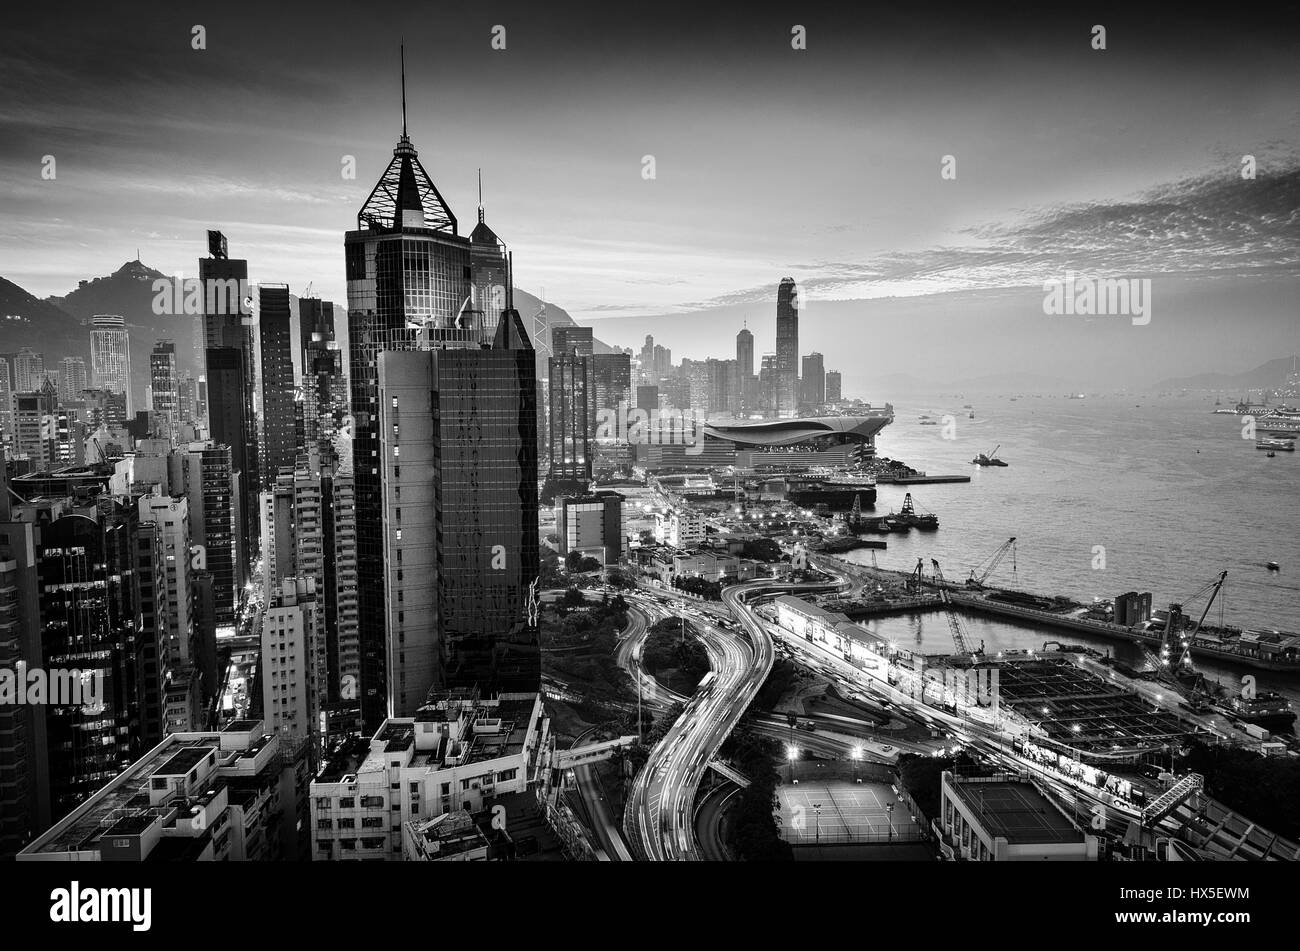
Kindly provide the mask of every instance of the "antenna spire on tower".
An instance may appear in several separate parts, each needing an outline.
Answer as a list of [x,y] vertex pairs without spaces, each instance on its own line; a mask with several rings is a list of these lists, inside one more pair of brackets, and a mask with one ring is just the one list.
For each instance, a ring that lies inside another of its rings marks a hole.
[[404,42],[399,47],[401,66],[401,92],[402,96],[403,138],[407,137],[407,121],[406,98],[405,76],[404,65]]
[[478,170],[478,218],[481,224],[484,220],[484,214],[482,192],[482,182],[481,167]]

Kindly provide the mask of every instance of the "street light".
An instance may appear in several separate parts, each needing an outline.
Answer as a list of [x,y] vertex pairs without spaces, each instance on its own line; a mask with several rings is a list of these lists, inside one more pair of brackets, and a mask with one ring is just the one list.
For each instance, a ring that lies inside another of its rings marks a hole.
[[856,746],[852,748],[850,755],[853,762],[853,777],[855,783],[859,781],[858,776],[858,769],[857,764],[861,757],[862,753],[861,747]]
[[792,784],[794,783],[793,774],[793,763],[798,758],[799,752],[795,746],[791,745],[787,749],[787,755],[789,767],[789,780]]
[[892,817],[894,809],[894,802],[890,802],[886,804],[887,815],[889,824],[889,840],[892,841],[893,830]]

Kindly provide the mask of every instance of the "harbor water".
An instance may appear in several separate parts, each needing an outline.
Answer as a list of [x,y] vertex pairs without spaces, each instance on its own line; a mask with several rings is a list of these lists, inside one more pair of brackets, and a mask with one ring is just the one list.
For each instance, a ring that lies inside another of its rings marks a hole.
[[[1011,536],[1017,537],[1015,562],[1008,554],[987,583],[1047,596],[1063,595],[1084,603],[1130,591],[1152,591],[1155,609],[1180,600],[1193,618],[1198,617],[1207,597],[1188,600],[1226,569],[1229,577],[1205,622],[1300,632],[1300,453],[1280,453],[1270,459],[1243,435],[1239,417],[1212,414],[1212,397],[1096,396],[1076,400],[1058,396],[948,396],[894,402],[896,421],[878,436],[877,452],[932,474],[970,474],[971,483],[879,487],[874,515],[898,511],[909,490],[918,508],[939,514],[938,531],[888,535],[888,551],[874,553],[880,567],[909,572],[922,557],[927,575],[935,558],[949,580],[961,581]],[[1129,644],[1044,631],[999,621],[971,618],[967,626],[992,649],[1040,649],[1045,639],[1085,643],[1134,663],[1142,655]],[[917,650],[950,650],[946,623],[939,613],[912,618],[886,618],[872,623],[881,635]],[[1300,702],[1298,678],[1254,670],[1261,686],[1282,689]],[[977,468],[970,460],[997,445],[1008,467]],[[1246,670],[1204,664],[1211,679],[1234,680]],[[919,415],[952,416],[949,426],[919,426]],[[857,550],[844,557],[870,566],[872,551]],[[977,419],[971,420],[962,403],[972,403]]]

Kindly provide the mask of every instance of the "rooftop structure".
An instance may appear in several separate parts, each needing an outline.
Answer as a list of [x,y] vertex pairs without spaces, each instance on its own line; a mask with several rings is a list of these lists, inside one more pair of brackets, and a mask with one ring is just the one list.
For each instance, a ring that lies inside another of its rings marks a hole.
[[1094,836],[1086,835],[1045,795],[1031,783],[1006,776],[960,777],[951,772],[944,772],[942,778],[942,808],[941,823],[945,846],[959,858],[978,861],[1053,860],[1062,861],[1097,860],[1098,842]]
[[297,821],[294,800],[281,797],[281,772],[301,751],[284,746],[278,738],[265,734],[261,720],[233,720],[219,732],[171,734],[20,852],[18,861],[276,860],[282,857],[285,838],[292,838]]

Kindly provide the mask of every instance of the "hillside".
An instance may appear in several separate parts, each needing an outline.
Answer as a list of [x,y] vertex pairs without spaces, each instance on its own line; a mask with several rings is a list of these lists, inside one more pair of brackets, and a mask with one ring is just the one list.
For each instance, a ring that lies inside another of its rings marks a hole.
[[61,297],[51,296],[46,302],[83,321],[95,314],[116,314],[125,318],[129,334],[132,358],[132,379],[138,403],[142,404],[144,389],[148,383],[148,355],[158,339],[172,338],[177,346],[177,358],[180,369],[198,374],[193,346],[194,318],[153,313],[154,282],[166,275],[135,260],[126,263],[111,275],[81,281],[76,289]]
[[1292,371],[1293,362],[1297,357],[1285,356],[1268,362],[1248,371],[1237,373],[1208,373],[1165,379],[1156,384],[1153,388],[1159,391],[1183,389],[1194,389],[1240,391],[1268,388],[1277,388],[1283,385]]
[[89,330],[77,319],[52,304],[39,300],[19,286],[0,277],[0,352],[11,354],[24,347],[31,347],[44,353],[48,368],[53,368],[63,356],[89,357]]

